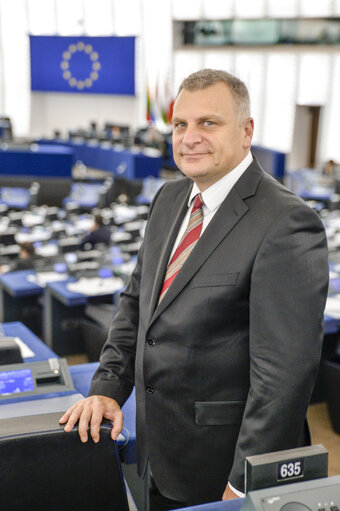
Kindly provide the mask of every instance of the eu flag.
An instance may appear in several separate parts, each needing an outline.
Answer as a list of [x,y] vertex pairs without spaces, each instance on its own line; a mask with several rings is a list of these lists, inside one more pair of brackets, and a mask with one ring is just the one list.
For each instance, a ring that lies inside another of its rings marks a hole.
[[83,37],[45,36],[30,36],[31,72],[31,90],[36,91],[46,91],[126,95],[135,95],[135,37]]

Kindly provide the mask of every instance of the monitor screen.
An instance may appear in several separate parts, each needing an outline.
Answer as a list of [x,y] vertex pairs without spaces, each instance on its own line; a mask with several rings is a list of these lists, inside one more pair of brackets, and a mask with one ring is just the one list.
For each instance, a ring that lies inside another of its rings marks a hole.
[[19,369],[15,370],[0,372],[0,395],[8,395],[16,393],[26,392],[34,390],[34,384],[31,369]]

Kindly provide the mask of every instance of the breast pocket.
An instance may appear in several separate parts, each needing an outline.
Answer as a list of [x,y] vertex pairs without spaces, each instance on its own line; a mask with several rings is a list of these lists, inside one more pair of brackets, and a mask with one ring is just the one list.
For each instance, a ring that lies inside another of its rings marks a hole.
[[241,424],[245,406],[245,401],[231,401],[205,402],[199,401],[201,402],[195,402],[195,423],[198,425],[236,425]]
[[193,288],[204,287],[228,286],[235,286],[239,278],[239,272],[235,272],[233,273],[213,274],[197,276],[194,280],[191,287]]

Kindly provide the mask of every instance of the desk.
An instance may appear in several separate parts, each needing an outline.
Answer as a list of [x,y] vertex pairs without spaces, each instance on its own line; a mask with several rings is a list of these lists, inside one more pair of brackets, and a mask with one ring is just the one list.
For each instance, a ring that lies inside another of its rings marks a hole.
[[68,355],[74,353],[80,353],[84,351],[82,335],[82,320],[84,317],[84,309],[89,301],[96,303],[112,302],[116,293],[108,293],[100,295],[89,296],[79,293],[71,291],[67,287],[69,283],[77,281],[73,276],[61,282],[55,282],[47,284],[44,296],[43,319],[44,339],[50,348],[54,350],[60,355]]
[[[17,320],[29,325],[30,329],[41,331],[41,317],[38,325],[35,317],[33,324],[33,318],[29,315],[33,313],[36,315],[39,307],[39,316],[41,316],[40,306],[38,301],[44,292],[44,288],[29,278],[41,273],[43,276],[46,272],[42,271],[38,272],[34,270],[30,269],[10,272],[0,276],[0,322]],[[62,275],[57,273],[55,279],[59,280]]]
[[[6,336],[17,337],[21,339],[34,354],[32,357],[24,358],[24,362],[37,362],[58,357],[49,347],[38,338],[24,325],[20,322],[9,322],[1,325]],[[120,441],[120,445],[125,445],[127,439],[128,443],[124,448],[124,462],[131,464],[136,463],[136,438],[135,415],[136,411],[135,398],[134,390],[122,409],[125,417],[123,435],[126,439]],[[70,366],[69,371],[75,387],[76,391],[87,397],[93,375],[99,364],[98,362],[93,363]]]
[[67,177],[71,178],[72,172],[72,167],[74,163],[74,157],[72,148],[46,144],[42,145],[35,144],[29,147],[9,147],[8,149],[0,148],[0,175],[9,175],[43,177],[52,177],[63,178]]
[[[58,411],[62,412],[80,398],[80,394],[75,390],[69,389],[56,392],[55,389],[49,390],[45,388],[45,392],[30,396],[26,396],[14,394],[10,399],[0,400],[0,418],[16,417],[41,413],[47,413],[51,411]],[[45,361],[51,358],[58,358],[56,354],[51,350],[24,325],[19,322],[11,322],[1,325],[6,336],[18,337],[28,348],[34,352],[34,356],[24,357],[24,362],[28,363],[32,363]]]
[[[84,309],[89,301],[97,303],[108,302],[112,303],[114,297],[119,295],[120,290],[114,293],[105,291],[105,286],[102,293],[88,296],[68,290],[67,285],[72,282],[76,282],[77,278],[69,277],[57,282],[49,282],[45,289],[27,278],[37,273],[33,270],[22,270],[5,274],[0,277],[0,321],[22,321],[40,337],[42,329],[42,337],[49,347],[58,353],[58,355],[63,356],[84,351],[82,339],[82,327],[81,323],[84,316]],[[44,296],[44,306],[42,311],[40,303],[40,296]]]
[[[1,325],[6,336],[19,337],[34,353],[33,357],[24,358],[24,362],[37,362],[58,357],[49,347],[38,338],[24,325],[20,322],[9,322]],[[129,443],[124,448],[124,463],[136,463],[136,438],[135,415],[135,393],[133,392],[122,409],[125,417],[124,424],[125,430],[122,432],[125,439],[120,442],[123,446],[128,438]],[[70,366],[69,369],[76,391],[75,391],[87,397],[93,375],[99,364],[97,361],[96,363],[85,364]]]
[[[21,271],[16,271],[5,274],[0,277],[0,281],[1,287],[7,291],[10,295],[17,298],[25,296],[40,295],[42,291],[42,288],[36,284],[28,280],[27,277],[36,273],[34,270],[19,270]],[[4,319],[0,317],[0,321],[4,321]]]
[[73,150],[75,160],[83,162],[86,166],[110,172],[117,176],[129,179],[140,179],[151,175],[157,177],[162,166],[162,156],[151,156],[140,152],[136,152],[122,148],[122,149],[117,148],[111,146],[107,147],[98,143],[89,143],[81,141],[57,140],[50,140],[42,139],[37,141],[40,144],[45,144],[65,147]]
[[71,282],[75,282],[76,278],[70,277],[66,281],[47,284],[44,295],[43,320],[43,337],[48,346],[62,356],[83,352],[84,350],[82,339],[81,322],[84,315],[84,308],[88,301],[88,297],[82,294],[69,292],[66,285]]
[[27,276],[36,273],[32,270],[24,270],[6,273],[0,277],[0,322],[17,321],[21,321],[37,334],[41,332],[41,310],[38,300],[43,292],[43,288],[27,280]]
[[44,343],[29,330],[25,325],[18,321],[14,321],[16,322],[3,323],[2,326],[5,335],[9,337],[17,337],[21,339],[34,354],[34,356],[28,358],[24,358],[24,362],[36,362],[46,360],[50,358],[54,358],[58,356]]

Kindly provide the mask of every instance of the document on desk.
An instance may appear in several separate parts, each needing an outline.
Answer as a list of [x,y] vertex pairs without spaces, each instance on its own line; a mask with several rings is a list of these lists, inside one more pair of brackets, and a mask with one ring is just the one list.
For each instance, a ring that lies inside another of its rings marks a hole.
[[112,294],[124,288],[124,283],[122,279],[118,277],[106,278],[101,278],[97,277],[91,278],[87,278],[83,277],[85,278],[81,278],[76,282],[67,284],[67,289],[72,292],[79,293],[89,296]]
[[45,287],[47,283],[65,280],[69,277],[66,273],[59,273],[55,272],[51,271],[53,272],[40,272],[36,274],[30,274],[27,276],[27,280],[44,288]]
[[15,341],[18,345],[20,349],[21,354],[23,359],[26,358],[34,357],[35,355],[35,354],[20,338],[16,337],[15,336]]
[[[35,355],[35,353],[18,337],[11,337],[15,342],[18,346],[20,350],[22,358],[27,358],[34,357]],[[1,342],[1,336],[0,338],[0,344]]]
[[336,319],[340,319],[340,294],[338,294],[327,298],[325,310],[324,312],[326,315]]

